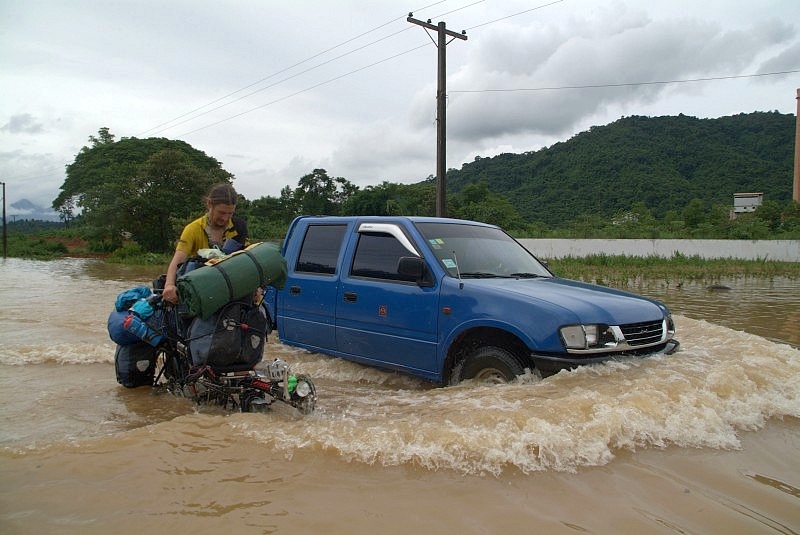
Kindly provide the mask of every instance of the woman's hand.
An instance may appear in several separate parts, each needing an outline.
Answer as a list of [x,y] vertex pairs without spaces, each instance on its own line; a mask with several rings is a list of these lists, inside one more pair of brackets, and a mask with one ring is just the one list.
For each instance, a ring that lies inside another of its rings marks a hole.
[[175,304],[179,304],[179,298],[177,294],[177,288],[175,284],[167,283],[164,287],[162,294],[163,299],[171,303]]

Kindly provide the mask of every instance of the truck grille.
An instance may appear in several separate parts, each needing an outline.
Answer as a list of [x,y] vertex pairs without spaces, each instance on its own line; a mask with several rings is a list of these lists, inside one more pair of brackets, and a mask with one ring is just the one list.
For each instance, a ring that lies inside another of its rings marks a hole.
[[657,343],[662,340],[663,332],[663,321],[657,321],[653,322],[645,322],[619,326],[627,342],[631,346],[639,346],[653,344]]

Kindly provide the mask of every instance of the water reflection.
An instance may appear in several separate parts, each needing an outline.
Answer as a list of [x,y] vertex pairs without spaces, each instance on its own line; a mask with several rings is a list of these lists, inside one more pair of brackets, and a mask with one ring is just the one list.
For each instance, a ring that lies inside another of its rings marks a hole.
[[697,319],[703,319],[735,329],[759,335],[773,341],[787,343],[800,348],[800,285],[798,281],[782,277],[769,278],[742,277],[738,278],[724,278],[715,282],[713,287],[706,283],[685,283],[678,288],[652,282],[637,282],[630,290],[658,299],[666,303],[674,313]]

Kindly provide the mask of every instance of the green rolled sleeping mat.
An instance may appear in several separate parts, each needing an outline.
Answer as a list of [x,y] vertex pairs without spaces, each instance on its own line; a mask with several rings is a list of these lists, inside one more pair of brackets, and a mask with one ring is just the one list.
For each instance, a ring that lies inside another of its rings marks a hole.
[[257,288],[269,285],[281,289],[285,283],[287,274],[286,262],[281,253],[278,245],[271,243],[257,243],[234,253],[215,263],[195,269],[177,278],[177,291],[181,302],[187,306],[190,314],[205,319],[209,317],[229,302],[252,295]]

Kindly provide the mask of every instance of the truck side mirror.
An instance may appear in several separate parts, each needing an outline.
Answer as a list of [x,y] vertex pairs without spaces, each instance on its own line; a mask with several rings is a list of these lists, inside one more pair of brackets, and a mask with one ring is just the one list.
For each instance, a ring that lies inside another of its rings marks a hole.
[[425,276],[427,272],[426,266],[424,261],[422,258],[414,256],[407,257],[400,257],[397,270],[399,275],[406,279],[411,280],[422,286],[426,286],[430,285]]

